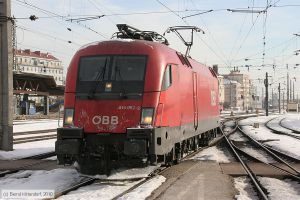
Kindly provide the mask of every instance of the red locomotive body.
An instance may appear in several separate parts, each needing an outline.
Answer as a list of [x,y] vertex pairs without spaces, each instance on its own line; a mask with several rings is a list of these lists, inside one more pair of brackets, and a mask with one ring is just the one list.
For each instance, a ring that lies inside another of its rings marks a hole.
[[101,173],[109,168],[108,164],[110,160],[115,160],[123,156],[127,158],[137,158],[147,160],[151,163],[173,161],[180,158],[186,149],[205,143],[210,136],[214,134],[219,125],[218,81],[216,75],[212,69],[186,57],[165,45],[155,42],[139,40],[111,40],[88,45],[80,49],[74,56],[68,69],[65,93],[65,108],[64,127],[58,129],[58,139],[56,143],[56,151],[60,164],[70,164],[77,160],[82,172],[90,174]]

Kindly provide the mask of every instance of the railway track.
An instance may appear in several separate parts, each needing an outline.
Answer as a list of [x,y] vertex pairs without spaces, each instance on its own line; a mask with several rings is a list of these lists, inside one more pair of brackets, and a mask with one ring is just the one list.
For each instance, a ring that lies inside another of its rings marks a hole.
[[[238,122],[236,122],[236,132],[239,132],[242,136],[247,138],[247,143],[248,141],[258,148],[262,150],[279,163],[275,163],[267,162],[252,155],[246,151],[240,148],[222,131],[227,144],[232,152],[235,158],[239,161],[246,172],[252,183],[260,199],[268,199],[268,192],[259,181],[256,174],[254,173],[248,165],[248,159],[258,161],[266,165],[276,169],[285,174],[290,178],[299,182],[300,180],[300,172],[292,166],[290,162],[296,163],[300,163],[300,160],[278,151],[266,145],[262,144],[247,134],[238,126]],[[286,167],[281,167],[277,164],[280,163]]]
[[[235,157],[241,164],[244,169],[248,175],[248,176],[255,187],[256,191],[260,198],[261,199],[268,200],[267,193],[266,189],[262,186],[258,180],[258,179],[255,173],[253,173],[249,166],[248,166],[246,162],[243,161],[243,160],[237,151],[235,147],[229,139],[224,132],[224,137],[226,141],[229,146]],[[222,132],[223,134],[223,131]]]
[[[272,123],[273,120],[277,120],[277,118],[272,118],[274,119],[268,120],[265,124],[265,126],[273,132],[273,133],[281,135],[286,135],[290,137],[292,137],[296,139],[300,140],[300,136],[296,135],[295,134],[286,132],[282,130],[277,129],[271,126],[270,123]],[[295,131],[291,129],[287,129],[287,128],[281,125],[281,121],[283,120],[282,118],[279,122],[279,124],[281,127],[290,131],[292,131],[296,133],[296,132]],[[300,132],[299,132],[296,134],[300,134]]]
[[4,177],[6,175],[19,172],[19,171],[24,169],[30,167],[40,164],[45,163],[46,161],[42,159],[44,159],[52,157],[56,155],[54,151],[53,152],[49,152],[36,155],[30,156],[20,159],[21,160],[31,159],[35,159],[38,161],[33,163],[23,165],[19,167],[16,169],[11,170],[7,170],[0,172],[0,177]]
[[280,167],[276,165],[278,163],[268,162],[263,160],[251,155],[251,154],[244,150],[238,147],[231,141],[232,143],[236,148],[240,152],[244,155],[272,167],[285,173],[290,176],[296,180],[300,181],[300,174],[299,170],[295,169],[292,165],[291,163],[300,163],[300,160],[296,158],[290,156],[286,154],[282,153],[279,156],[276,152],[276,150],[272,149],[272,148],[262,144],[250,136],[245,133],[239,126],[237,130],[243,135],[243,136],[248,138],[251,143],[260,150],[264,152],[273,159],[279,163],[281,163],[286,166],[290,170],[286,170],[285,168]]
[[[55,198],[57,198],[63,195],[65,195],[72,191],[84,186],[90,185],[96,182],[109,182],[118,181],[116,182],[125,181],[138,181],[138,183],[129,188],[113,198],[113,200],[119,199],[121,197],[127,194],[144,184],[156,177],[160,175],[167,170],[173,166],[164,166],[157,169],[151,173],[146,177],[130,179],[102,179],[92,178],[84,179],[83,181],[63,190],[55,194]],[[221,135],[210,142],[208,146],[202,147],[197,149],[197,150],[189,152],[181,161],[182,162],[193,157],[193,156],[197,154],[203,150],[217,144],[223,140],[224,137],[221,133]],[[228,133],[226,134],[232,134],[230,133],[232,132]]]
[[[56,129],[48,129],[46,130],[42,130],[30,131],[20,132],[14,133],[14,136],[13,143],[16,144],[24,143],[29,142],[39,141],[53,139],[57,138]],[[24,137],[27,135],[29,135],[28,137]],[[54,132],[56,133],[53,133]],[[48,133],[50,134],[47,134]]]
[[296,134],[300,134],[300,131],[298,130],[293,129],[284,125],[283,125],[282,121],[286,119],[284,118],[283,118],[279,121],[279,125],[284,128],[289,130]]

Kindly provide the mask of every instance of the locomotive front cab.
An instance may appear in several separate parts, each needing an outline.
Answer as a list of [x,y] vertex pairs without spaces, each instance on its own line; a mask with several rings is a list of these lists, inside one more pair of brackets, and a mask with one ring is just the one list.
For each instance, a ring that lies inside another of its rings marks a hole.
[[[109,54],[99,53],[99,55],[80,55],[77,61],[72,63],[68,72],[67,79],[67,85],[74,81],[74,88],[65,92],[65,103],[64,124],[64,128],[58,128],[58,139],[56,143],[56,152],[59,164],[71,164],[78,161],[81,172],[89,174],[101,173],[108,168],[106,160],[116,160],[124,155],[140,159],[147,159],[149,152],[149,142],[151,138],[155,114],[155,110],[159,97],[159,91],[145,91],[146,77],[148,67],[151,73],[157,69],[149,68],[154,63],[149,61],[149,55],[145,54]],[[150,84],[156,81],[150,78]],[[77,75],[73,70],[77,70]]]

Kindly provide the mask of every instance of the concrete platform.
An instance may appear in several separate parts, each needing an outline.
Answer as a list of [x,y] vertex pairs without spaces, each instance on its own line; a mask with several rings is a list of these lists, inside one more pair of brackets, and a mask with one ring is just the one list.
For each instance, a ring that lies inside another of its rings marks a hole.
[[[256,163],[252,162],[254,163],[248,163],[248,165],[253,172],[258,175],[272,177],[277,177],[286,176],[287,174],[281,171],[280,171],[274,167],[271,167],[265,164],[261,163]],[[240,163],[236,162],[237,163],[220,163],[220,166],[223,173],[226,174],[233,176],[240,176],[247,175],[242,166]],[[287,170],[293,173],[295,173],[294,171],[282,164],[276,164],[276,166],[278,166]],[[293,163],[292,166],[299,171],[300,171],[300,164]]]
[[234,187],[233,183],[233,179],[228,175],[222,173],[222,170],[219,164],[215,162],[201,161],[197,161],[190,160],[182,162],[178,165],[173,166],[170,170],[166,170],[162,175],[167,178],[166,182],[156,190],[152,194],[148,199],[164,199],[176,200],[187,199],[191,200],[212,199],[232,200],[237,193]]

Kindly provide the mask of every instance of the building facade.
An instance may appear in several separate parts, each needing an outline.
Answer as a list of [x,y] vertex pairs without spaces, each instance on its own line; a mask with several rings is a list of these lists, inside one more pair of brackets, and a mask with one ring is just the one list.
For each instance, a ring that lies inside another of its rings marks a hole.
[[64,85],[65,83],[63,75],[63,69],[62,62],[58,59],[52,55],[48,53],[43,53],[39,51],[32,51],[29,49],[22,50],[20,49],[15,51],[15,62],[14,71],[28,73],[41,74],[46,75],[53,76],[54,79],[57,85]]
[[242,109],[243,104],[243,100],[242,97],[243,91],[240,83],[236,81],[225,79],[224,80],[224,109],[226,109],[237,108]]
[[234,68],[229,74],[225,75],[223,75],[225,79],[232,80],[238,82],[240,85],[241,95],[240,97],[242,102],[242,106],[240,106],[243,110],[247,110],[251,108],[252,104],[252,94],[250,94],[251,89],[250,85],[250,80],[249,75],[240,73],[241,72],[237,69],[239,68]]
[[218,77],[219,89],[219,98],[220,110],[223,110],[224,108],[225,95],[224,82],[224,77],[219,75],[216,77]]

